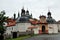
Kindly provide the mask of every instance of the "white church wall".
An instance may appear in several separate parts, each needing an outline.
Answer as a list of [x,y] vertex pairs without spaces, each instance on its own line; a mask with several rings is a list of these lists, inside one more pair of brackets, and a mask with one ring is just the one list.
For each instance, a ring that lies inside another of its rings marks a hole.
[[19,27],[18,28],[17,23],[15,26],[7,27],[6,32],[6,33],[11,34],[11,32],[17,32]]
[[58,28],[57,24],[48,24],[48,32],[51,33],[58,33]]
[[58,33],[58,28],[57,24],[53,24],[53,33]]
[[12,32],[17,32],[18,30],[17,31],[18,27],[17,29],[17,23],[16,25],[12,27]]
[[6,32],[6,34],[11,34],[12,28],[13,26],[9,27],[7,27]]
[[34,28],[33,31],[34,29],[34,34],[39,34],[39,28]]
[[53,33],[53,28],[52,30],[53,26],[52,24],[48,24],[48,33]]
[[25,23],[26,29],[29,29],[27,28],[31,26],[31,24],[30,23]]
[[56,24],[58,25],[58,29],[60,32],[60,24]]
[[26,32],[26,30],[27,30],[30,25],[31,27],[31,24],[29,23],[18,23],[17,26],[18,29],[16,29],[20,32]]

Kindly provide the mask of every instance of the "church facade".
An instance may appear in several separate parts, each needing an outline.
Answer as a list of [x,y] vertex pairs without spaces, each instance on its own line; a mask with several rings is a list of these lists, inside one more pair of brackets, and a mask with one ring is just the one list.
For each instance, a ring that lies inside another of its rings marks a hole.
[[33,26],[31,26],[28,28],[34,30],[34,34],[47,34],[58,33],[59,28],[58,30],[59,24],[58,26],[59,22],[58,24],[55,19],[52,18],[50,10],[47,14],[48,17],[44,16],[45,15],[40,15],[39,20],[35,19],[31,19],[30,21],[32,25]]

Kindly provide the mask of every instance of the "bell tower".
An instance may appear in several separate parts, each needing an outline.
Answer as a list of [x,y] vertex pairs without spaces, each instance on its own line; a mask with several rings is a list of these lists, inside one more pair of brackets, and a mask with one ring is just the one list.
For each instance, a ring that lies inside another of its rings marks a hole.
[[24,6],[21,10],[21,16],[25,16],[25,13]]
[[51,12],[49,10],[47,16],[48,14],[48,18],[51,18]]
[[20,17],[20,13],[18,11],[18,19]]
[[46,23],[46,16],[43,15],[39,17],[40,19],[41,24],[42,23]]
[[48,33],[48,24],[46,20],[46,16],[43,15],[39,17],[40,19],[40,24],[39,22],[40,26],[39,33],[40,34]]
[[13,16],[14,14],[14,21],[16,18],[16,14],[14,12]]
[[29,15],[29,11],[27,9],[26,14],[27,15]]

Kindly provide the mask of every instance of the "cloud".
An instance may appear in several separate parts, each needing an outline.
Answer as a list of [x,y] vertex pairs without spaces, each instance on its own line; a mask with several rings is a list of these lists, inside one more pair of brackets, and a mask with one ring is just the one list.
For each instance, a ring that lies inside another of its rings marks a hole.
[[60,12],[60,0],[0,0],[0,11],[3,10],[7,11],[6,12],[6,16],[7,15],[11,17],[12,14],[12,17],[15,12],[17,15],[18,11],[22,12],[21,11],[22,6],[24,6],[26,10],[28,8],[31,14],[32,11],[33,17],[39,18],[38,17],[41,13],[42,15],[42,11],[44,15],[46,15],[48,11],[48,8],[51,10],[53,18],[54,16],[56,20],[60,19],[55,17],[60,16],[59,14]]

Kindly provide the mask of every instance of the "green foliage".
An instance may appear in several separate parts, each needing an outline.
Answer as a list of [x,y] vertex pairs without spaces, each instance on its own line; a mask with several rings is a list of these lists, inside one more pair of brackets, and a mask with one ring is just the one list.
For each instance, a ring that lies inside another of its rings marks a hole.
[[4,33],[5,29],[6,28],[2,25],[4,25],[4,21],[5,23],[8,17],[4,16],[5,15],[5,11],[4,10],[0,12],[0,33]]

